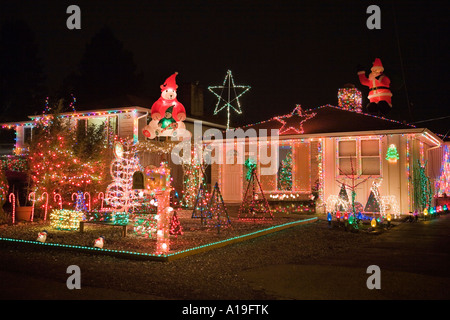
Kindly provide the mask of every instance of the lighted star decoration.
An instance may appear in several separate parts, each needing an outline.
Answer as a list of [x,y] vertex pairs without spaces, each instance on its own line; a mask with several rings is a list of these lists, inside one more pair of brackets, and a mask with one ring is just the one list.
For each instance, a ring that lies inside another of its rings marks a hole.
[[281,135],[289,133],[292,134],[303,134],[304,132],[303,127],[303,123],[308,120],[314,117],[317,113],[304,113],[300,105],[296,105],[293,111],[289,114],[283,116],[275,117],[275,120],[279,121],[283,125],[279,130],[279,134]]
[[227,112],[227,129],[229,129],[230,119],[230,109],[233,109],[237,114],[242,114],[241,104],[240,106],[239,98],[250,89],[250,86],[242,85],[235,85],[231,70],[228,70],[224,80],[222,86],[209,86],[208,90],[212,92],[218,99],[214,112],[214,116],[221,111],[226,108]]

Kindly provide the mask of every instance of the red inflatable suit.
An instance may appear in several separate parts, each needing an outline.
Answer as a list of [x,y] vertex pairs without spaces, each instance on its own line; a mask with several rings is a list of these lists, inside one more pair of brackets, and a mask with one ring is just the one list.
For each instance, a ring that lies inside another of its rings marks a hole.
[[370,102],[368,106],[369,112],[376,113],[378,108],[383,114],[389,112],[392,105],[391,98],[392,94],[389,88],[390,84],[390,80],[387,76],[383,74],[384,69],[379,58],[376,58],[371,69],[372,72],[367,79],[364,71],[360,71],[357,73],[360,81],[362,85],[368,86],[370,90],[368,97]]
[[176,84],[175,78],[178,73],[176,72],[167,79],[164,84],[160,86],[161,90],[161,97],[152,105],[151,110],[151,117],[155,120],[159,120],[165,116],[165,113],[168,108],[173,107],[171,110],[173,119],[178,122],[179,121],[184,121],[186,118],[186,114],[184,106],[176,99],[177,95],[176,90],[178,87]]

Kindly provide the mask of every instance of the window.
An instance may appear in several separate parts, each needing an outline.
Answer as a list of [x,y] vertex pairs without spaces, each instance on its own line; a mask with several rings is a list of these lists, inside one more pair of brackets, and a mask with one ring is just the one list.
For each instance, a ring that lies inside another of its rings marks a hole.
[[376,175],[380,175],[380,160],[379,139],[373,139],[369,140],[360,140],[361,146],[361,175],[369,175],[373,176]]
[[338,175],[356,175],[379,176],[381,172],[380,150],[379,149],[380,143],[379,139],[356,139],[354,140],[339,140],[337,145],[338,149],[337,157]]
[[357,174],[358,170],[357,151],[357,147],[356,140],[339,140],[338,143],[338,175],[348,175]]

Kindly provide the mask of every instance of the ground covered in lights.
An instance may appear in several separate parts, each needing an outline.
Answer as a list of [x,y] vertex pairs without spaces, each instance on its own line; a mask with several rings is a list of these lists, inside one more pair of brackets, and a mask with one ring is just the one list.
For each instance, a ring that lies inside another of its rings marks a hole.
[[[138,235],[134,232],[132,223],[128,224],[127,236],[123,237],[121,233],[121,228],[91,224],[86,224],[83,233],[76,231],[65,231],[52,228],[49,221],[41,221],[37,219],[37,221],[31,222],[19,222],[15,225],[6,225],[0,226],[0,236],[4,238],[8,238],[33,241],[37,239],[38,234],[44,230],[48,231],[47,243],[88,247],[93,247],[95,240],[102,235],[105,239],[104,249],[119,250],[143,253],[154,254],[156,250],[156,240]],[[221,227],[219,231],[217,227],[204,225],[199,218],[192,218],[192,210],[178,210],[177,213],[182,229],[182,235],[170,235],[170,249],[168,253],[174,253],[200,246],[229,239],[272,227],[295,221],[302,220],[314,217],[314,215],[288,214],[275,214],[273,219],[256,220],[241,220],[230,214],[230,224],[225,227]]]

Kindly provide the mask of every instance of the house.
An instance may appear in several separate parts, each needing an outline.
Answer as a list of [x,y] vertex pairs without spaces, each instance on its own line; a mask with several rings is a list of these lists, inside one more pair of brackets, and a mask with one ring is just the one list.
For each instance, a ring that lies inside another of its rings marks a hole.
[[[71,125],[78,126],[81,122],[85,125],[95,125],[106,124],[107,135],[108,142],[111,142],[111,155],[112,153],[112,142],[115,136],[125,139],[132,139],[135,144],[147,140],[143,133],[143,128],[148,124],[151,112],[150,108],[131,104],[137,100],[135,98],[132,102],[129,98],[126,102],[116,103],[122,107],[105,107],[105,104],[98,104],[102,108],[89,109],[85,106],[78,111],[60,113],[60,117],[68,120]],[[15,122],[1,123],[0,126],[3,131],[15,131],[15,138],[13,143],[3,146],[1,154],[1,168],[9,169],[9,171],[21,171],[27,151],[27,146],[33,138],[33,129],[38,119],[45,115],[28,116],[28,120]],[[194,122],[201,122],[203,131],[212,128],[223,130],[226,126],[216,123],[212,120],[207,119],[203,112],[203,101],[201,90],[196,84],[190,84],[186,90],[189,91],[184,96],[189,100],[186,102],[188,115],[184,122],[186,129],[192,133],[194,132]],[[156,154],[152,152],[140,152],[139,156],[142,167],[150,164],[159,165],[161,161],[168,161],[171,168],[171,173],[173,177],[173,186],[180,192],[183,188],[183,168],[172,163],[169,155]],[[142,105],[151,105],[151,100]]]
[[[256,132],[256,139],[245,138],[225,138],[224,142],[235,146],[232,154],[237,157],[242,156],[244,160],[239,163],[225,160],[231,155],[229,151],[222,150],[219,154],[223,161],[212,164],[212,184],[217,182],[220,187],[224,201],[228,203],[241,203],[248,185],[245,162],[252,158],[256,163],[256,171],[262,191],[256,191],[263,194],[272,206],[285,204],[290,211],[297,209],[302,212],[323,212],[336,210],[343,184],[350,203],[353,186],[356,193],[355,202],[361,211],[365,211],[371,192],[375,194],[383,213],[403,214],[423,209],[424,204],[418,189],[422,179],[432,190],[441,170],[444,141],[430,130],[340,107],[326,105],[312,109],[303,111],[299,105],[290,113],[261,122],[241,127],[244,133]],[[277,154],[277,170],[262,174],[262,171],[272,164],[261,161],[262,153],[267,154]],[[277,140],[270,140],[270,129],[278,133]],[[262,136],[266,131],[269,137]],[[288,180],[283,184],[283,178]]]

